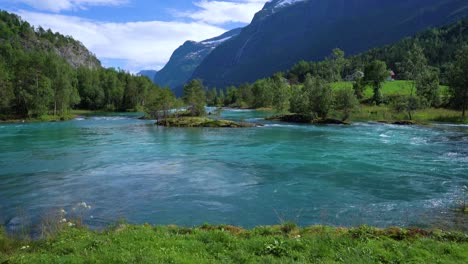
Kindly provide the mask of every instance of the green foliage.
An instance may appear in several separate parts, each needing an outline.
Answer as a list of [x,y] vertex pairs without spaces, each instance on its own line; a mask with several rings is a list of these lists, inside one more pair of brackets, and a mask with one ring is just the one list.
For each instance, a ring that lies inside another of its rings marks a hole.
[[461,49],[457,51],[456,55],[456,59],[453,65],[450,70],[449,85],[451,89],[452,95],[452,104],[457,108],[462,110],[462,116],[465,117],[466,111],[468,107],[468,45],[464,45]]
[[383,96],[381,90],[382,84],[389,76],[389,71],[385,62],[376,60],[366,66],[364,72],[365,76],[364,78],[366,83],[370,84],[373,88],[373,101],[378,105],[383,102]]
[[192,116],[202,116],[206,114],[205,105],[206,99],[202,80],[194,79],[184,86],[184,96],[183,98],[185,103],[187,104]]
[[355,94],[357,98],[358,99],[360,100],[364,98],[364,93],[366,85],[366,84],[363,77],[359,77],[357,78],[356,78],[353,84],[353,89]]
[[319,78],[313,78],[307,75],[303,90],[305,94],[308,98],[308,105],[306,114],[310,114],[315,117],[326,119],[329,113],[333,108],[333,94],[331,86],[323,80]]
[[285,80],[281,74],[275,74],[270,81],[271,85],[271,89],[274,95],[272,102],[272,106],[276,111],[281,112],[288,111],[290,107],[290,96],[291,96],[289,84],[288,84],[286,78]]
[[335,109],[341,111],[342,111],[343,114],[342,121],[346,121],[350,116],[351,112],[353,112],[358,107],[359,103],[355,93],[356,90],[346,88],[344,89],[340,89],[336,91],[335,92]]
[[408,96],[402,96],[395,100],[393,106],[394,110],[398,112],[406,112],[410,121],[413,119],[412,114],[415,110],[419,109],[421,104],[419,98],[415,96],[410,95]]
[[73,39],[40,27],[36,30],[17,16],[0,10],[0,116],[10,118],[31,118],[41,120],[59,120],[68,118],[70,110],[76,107],[84,109],[96,110],[100,109],[109,110],[143,110],[146,103],[154,104],[154,102],[148,102],[147,97],[156,100],[161,89],[146,78],[135,76],[120,70],[92,67],[100,64],[94,56],[85,59],[91,60],[90,67],[80,67],[76,69],[66,61],[64,57],[59,56],[57,51],[64,47],[76,50],[84,49],[81,43]]
[[270,87],[270,80],[268,79],[260,79],[255,82],[252,87],[252,93],[254,98],[253,107],[256,108],[260,108],[271,107],[273,103],[273,98],[274,96],[273,91]]
[[422,69],[418,79],[416,79],[416,92],[418,97],[421,98],[421,105],[425,107],[440,107],[441,103],[439,88],[440,86],[439,77],[437,69],[433,68],[425,67],[427,68]]

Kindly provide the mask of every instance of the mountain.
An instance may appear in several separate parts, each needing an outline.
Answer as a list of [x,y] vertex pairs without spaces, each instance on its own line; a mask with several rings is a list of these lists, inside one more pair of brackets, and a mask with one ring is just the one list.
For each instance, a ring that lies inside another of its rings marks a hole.
[[357,54],[370,49],[392,43],[430,27],[434,27],[447,24],[468,16],[468,1],[463,0],[310,0],[274,0],[266,3],[263,9],[256,14],[251,24],[244,28],[239,35],[213,50],[196,69],[191,78],[202,78],[207,86],[219,88],[253,81],[287,69],[300,60],[314,61],[321,60],[330,54],[333,48],[339,48],[345,51],[347,55]]
[[217,37],[198,42],[192,41],[186,41],[184,44],[174,51],[169,61],[154,77],[154,81],[162,87],[170,87],[178,96],[182,95],[182,86],[192,75],[194,71],[205,58],[209,54],[217,47],[228,40],[237,35],[242,31],[241,27],[227,32]]
[[154,78],[157,72],[156,70],[143,70],[137,73],[138,76],[143,76],[147,77],[151,80],[154,80]]
[[4,11],[0,10],[0,45],[8,44],[10,46],[14,49],[20,49],[26,51],[38,51],[42,52],[53,53],[66,60],[68,64],[75,68],[84,67],[91,69],[96,69],[101,68],[101,63],[82,43],[70,37],[62,35],[58,33],[53,33],[50,29],[45,30],[41,27],[34,30],[28,22],[24,21],[19,17]]

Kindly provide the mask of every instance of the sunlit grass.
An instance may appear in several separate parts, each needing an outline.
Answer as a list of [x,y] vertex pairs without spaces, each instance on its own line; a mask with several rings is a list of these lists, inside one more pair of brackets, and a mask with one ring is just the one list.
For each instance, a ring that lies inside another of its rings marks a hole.
[[300,228],[293,224],[259,227],[249,230],[231,226],[214,226],[206,225],[194,228],[187,228],[172,226],[131,225],[121,224],[102,232],[97,232],[75,227],[65,228],[55,236],[47,239],[35,241],[19,241],[7,237],[4,232],[0,232],[0,263],[404,263],[466,263],[468,259],[468,236],[461,233],[435,231],[431,232],[418,229],[402,229],[398,228],[378,229],[365,226],[350,229],[319,226]]
[[[411,81],[401,80],[396,80],[394,81],[387,81],[383,83],[382,89],[382,93],[384,96],[399,95],[410,95],[412,92],[415,93],[415,89]],[[353,88],[353,82],[336,82],[332,84],[332,88],[336,90],[348,88]],[[373,90],[371,86],[367,86],[364,92],[364,98],[371,98],[373,94]],[[439,91],[442,96],[446,95],[448,91],[448,86],[440,86],[440,91]]]

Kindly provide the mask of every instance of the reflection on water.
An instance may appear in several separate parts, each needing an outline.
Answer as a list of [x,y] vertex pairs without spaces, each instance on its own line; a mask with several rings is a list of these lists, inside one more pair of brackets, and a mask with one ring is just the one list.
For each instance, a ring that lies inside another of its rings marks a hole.
[[247,227],[278,223],[280,219],[293,220],[302,225],[318,224],[349,225],[367,224],[380,226],[397,225],[428,225],[436,215],[443,216],[459,197],[462,184],[468,183],[468,126],[437,125],[432,127],[409,127],[377,124],[359,123],[349,126],[314,126],[267,122],[260,119],[269,114],[263,111],[223,111],[222,118],[263,122],[265,127],[238,129],[193,128],[166,128],[154,126],[151,121],[137,120],[137,116],[113,115],[89,117],[61,123],[19,124],[1,124],[0,132],[0,222],[12,221],[22,209],[34,222],[52,208],[63,208],[68,211],[81,201],[91,205],[85,221],[92,226],[105,225],[122,217],[133,223],[196,225],[206,222],[232,224]]

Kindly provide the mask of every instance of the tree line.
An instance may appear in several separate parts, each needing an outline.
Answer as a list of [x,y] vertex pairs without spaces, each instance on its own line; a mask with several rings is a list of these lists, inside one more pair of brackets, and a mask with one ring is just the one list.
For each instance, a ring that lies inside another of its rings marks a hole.
[[0,116],[14,118],[35,118],[45,115],[52,115],[61,116],[67,114],[70,109],[75,108],[93,110],[124,111],[143,111],[147,107],[156,107],[160,101],[171,102],[176,100],[174,94],[168,89],[162,89],[145,77],[135,76],[121,70],[111,69],[82,67],[74,68],[62,57],[53,50],[64,45],[82,45],[70,37],[66,37],[41,28],[35,29],[17,16],[1,11],[0,16]]
[[[463,45],[455,54],[451,65],[447,70],[447,78],[451,93],[449,98],[441,98],[440,91],[440,80],[438,68],[430,66],[422,48],[415,43],[411,49],[407,50],[399,64],[401,78],[409,82],[409,94],[387,97],[382,94],[383,83],[389,79],[391,71],[386,62],[378,60],[369,61],[362,65],[363,69],[357,68],[352,83],[354,87],[337,87],[333,89],[332,84],[343,80],[344,67],[352,59],[346,59],[342,50],[334,49],[329,59],[321,62],[311,62],[306,64],[313,65],[304,74],[294,75],[301,77],[291,79],[291,72],[275,74],[271,77],[258,80],[251,84],[246,83],[237,87],[233,86],[227,87],[225,91],[204,87],[202,80],[193,80],[186,84],[184,90],[184,102],[191,107],[193,115],[203,114],[202,106],[206,105],[220,107],[225,106],[245,108],[271,108],[279,112],[290,112],[308,116],[312,119],[326,119],[332,111],[342,112],[342,120],[348,119],[353,110],[361,103],[365,103],[379,105],[384,104],[391,105],[395,111],[407,113],[410,120],[414,110],[432,107],[451,107],[462,110],[464,117],[468,104],[468,45]],[[364,90],[368,87],[372,87],[372,98],[364,98]],[[297,71],[298,66],[294,66],[291,71]],[[305,64],[301,61],[298,65]]]

